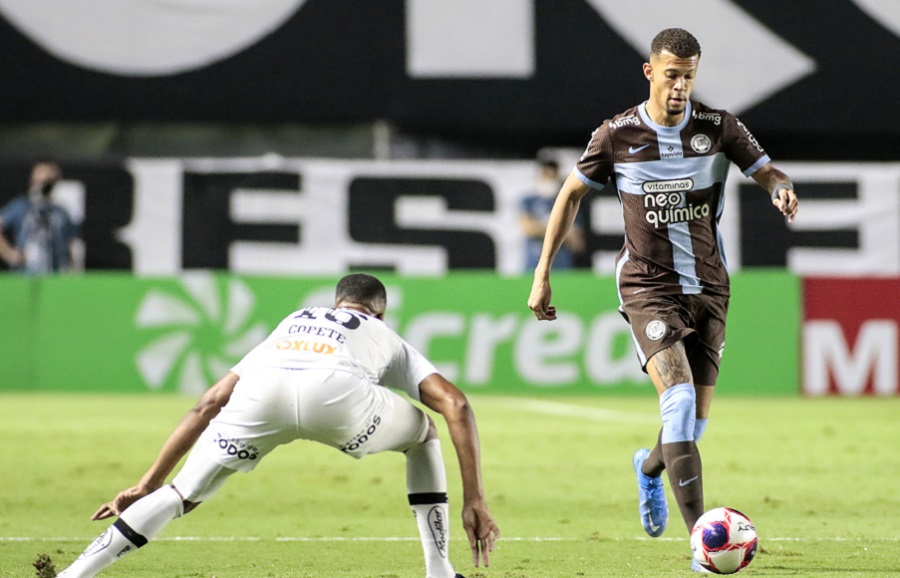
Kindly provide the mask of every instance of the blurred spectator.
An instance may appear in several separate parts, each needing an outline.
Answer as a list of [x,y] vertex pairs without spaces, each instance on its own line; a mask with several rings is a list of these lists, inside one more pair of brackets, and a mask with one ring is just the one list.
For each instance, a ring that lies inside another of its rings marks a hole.
[[[547,225],[556,196],[562,184],[558,163],[554,160],[542,160],[534,187],[525,194],[520,205],[520,227],[525,237],[525,272],[533,272],[540,258]],[[585,242],[583,228],[583,218],[577,216],[553,262],[554,269],[559,270],[574,268],[576,256],[585,250]]]
[[0,210],[0,257],[15,271],[31,275],[38,275],[71,270],[73,262],[73,248],[76,237],[76,229],[68,212],[61,206],[53,202],[53,190],[62,177],[61,169],[54,161],[41,160],[33,165],[27,194],[15,198]]

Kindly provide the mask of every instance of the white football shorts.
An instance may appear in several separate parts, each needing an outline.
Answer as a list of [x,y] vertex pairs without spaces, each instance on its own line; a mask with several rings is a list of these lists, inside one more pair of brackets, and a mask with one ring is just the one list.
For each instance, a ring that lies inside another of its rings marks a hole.
[[316,441],[335,448],[357,459],[369,454],[387,451],[404,451],[426,439],[429,421],[425,413],[398,394],[351,372],[329,369],[290,369],[265,367],[247,369],[240,378],[229,401],[201,435],[184,466],[173,483],[186,500],[201,501],[213,493],[234,470],[249,472],[275,447],[300,439]]

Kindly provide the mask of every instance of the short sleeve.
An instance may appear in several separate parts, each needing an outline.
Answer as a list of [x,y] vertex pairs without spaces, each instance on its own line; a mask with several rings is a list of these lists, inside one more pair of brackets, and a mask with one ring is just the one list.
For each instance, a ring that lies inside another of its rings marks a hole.
[[239,376],[241,376],[243,371],[254,362],[255,359],[259,358],[272,342],[278,330],[277,327],[267,338],[258,344],[249,352],[236,364],[229,370]]
[[242,373],[244,368],[244,364],[246,357],[241,359],[241,360],[229,370],[240,377]]
[[382,376],[381,385],[404,391],[412,398],[418,401],[420,400],[419,384],[427,377],[437,371],[433,364],[414,348],[406,342],[401,339],[401,346],[386,371]]
[[586,184],[598,190],[603,188],[608,181],[613,171],[613,161],[612,148],[608,137],[610,133],[606,122],[592,133],[592,136],[586,148],[575,167],[579,179]]
[[749,176],[770,160],[767,154],[747,127],[734,115],[726,113],[723,138],[724,144],[724,151],[727,157],[738,166],[745,176]]

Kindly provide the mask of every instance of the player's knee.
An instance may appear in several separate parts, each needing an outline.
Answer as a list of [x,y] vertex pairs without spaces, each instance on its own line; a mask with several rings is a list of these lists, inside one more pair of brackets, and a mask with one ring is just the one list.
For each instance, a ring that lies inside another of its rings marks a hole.
[[428,425],[425,438],[423,441],[428,441],[434,439],[438,439],[438,434],[435,422],[433,420],[430,416],[426,415],[426,418],[428,422]]
[[694,433],[696,417],[696,395],[693,385],[689,383],[682,383],[669,388],[660,396],[660,411],[663,424],[662,443],[673,443],[695,440]]
[[179,517],[187,514],[193,510],[203,502],[201,501],[191,501],[184,498],[185,494],[173,483],[168,485],[178,496],[181,500],[182,507],[182,511]]

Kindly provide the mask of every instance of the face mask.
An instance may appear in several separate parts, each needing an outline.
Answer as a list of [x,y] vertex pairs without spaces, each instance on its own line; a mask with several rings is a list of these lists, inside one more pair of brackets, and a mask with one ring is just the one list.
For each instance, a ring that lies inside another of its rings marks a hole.
[[52,181],[46,183],[33,185],[29,190],[28,195],[31,202],[37,204],[47,204],[51,193],[56,183]]

